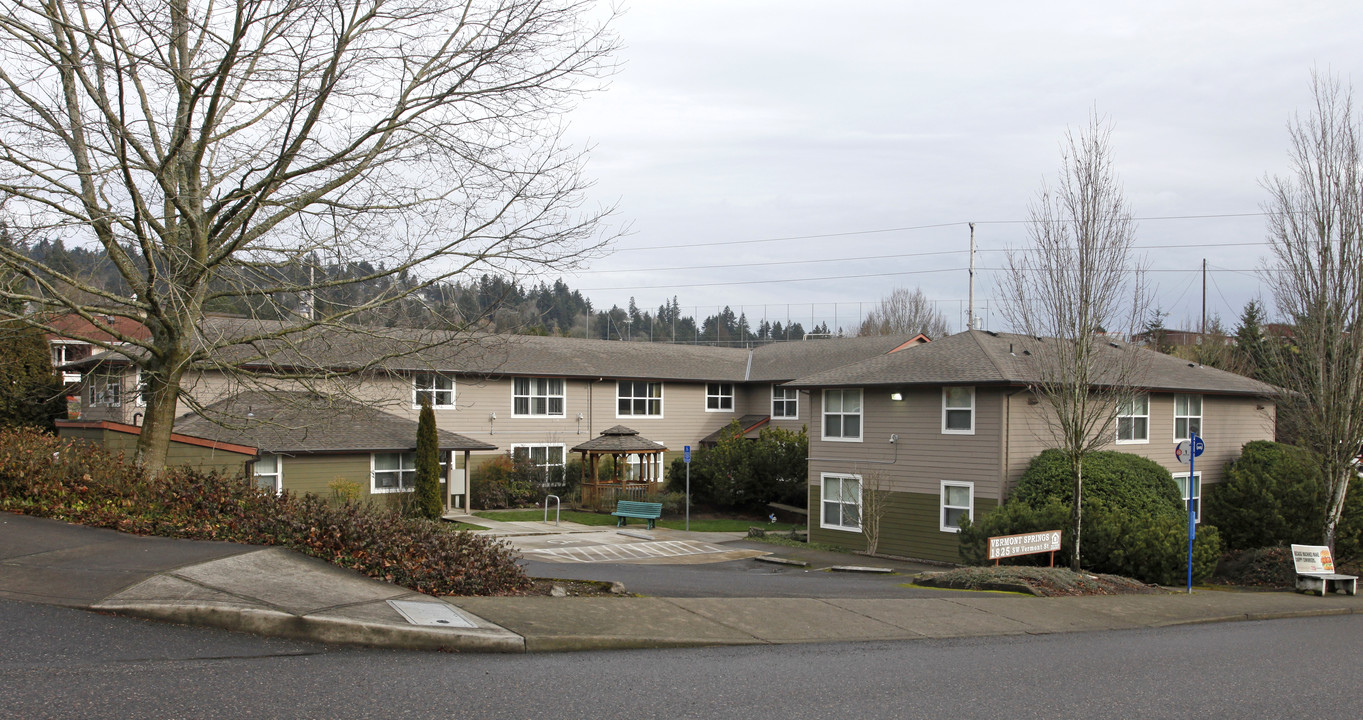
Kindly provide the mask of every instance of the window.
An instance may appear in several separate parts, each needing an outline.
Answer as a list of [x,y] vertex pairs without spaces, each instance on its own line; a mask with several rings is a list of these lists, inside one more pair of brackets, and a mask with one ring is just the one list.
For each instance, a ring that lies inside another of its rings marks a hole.
[[550,486],[562,485],[564,481],[565,453],[565,444],[548,444],[546,445],[512,445],[512,457],[518,461],[527,460],[541,471],[544,484]]
[[1202,436],[1201,421],[1202,417],[1202,396],[1194,394],[1175,394],[1174,441],[1188,440],[1191,432]]
[[122,376],[115,371],[104,370],[99,372],[90,374],[88,380],[88,400],[91,407],[107,406],[112,407],[121,407]]
[[706,412],[725,411],[732,411],[734,407],[734,385],[730,383],[708,383],[706,387]]
[[1149,437],[1149,396],[1141,394],[1121,404],[1117,413],[1117,443],[1148,443]]
[[564,380],[559,378],[515,378],[513,382],[513,416],[533,416],[564,417],[565,412],[564,391]]
[[279,455],[263,454],[254,463],[254,476],[257,487],[277,493],[282,492],[282,460]]
[[860,531],[861,477],[853,475],[840,475],[822,474],[822,506],[821,527],[841,530]]
[[662,417],[662,402],[663,390],[661,382],[634,381],[619,381],[617,389],[617,397],[618,405],[617,416],[621,417],[632,416],[655,417]]
[[413,406],[419,408],[425,402],[429,402],[432,408],[454,408],[454,384],[453,379],[447,376],[433,373],[421,373],[413,376]]
[[[1195,516],[1196,524],[1201,524],[1200,503],[1200,486],[1201,472],[1194,474],[1192,480],[1191,509]],[[1173,475],[1174,479],[1179,488],[1185,509],[1189,507],[1189,475],[1185,473],[1180,475]]]
[[975,392],[973,387],[945,387],[943,393],[942,432],[952,434],[974,434],[974,428],[973,424]]
[[415,473],[415,452],[404,453],[376,453],[372,455],[371,493],[386,493],[410,491],[414,489]]
[[861,419],[862,389],[843,389],[841,390],[825,390],[823,394],[823,439],[841,441],[861,441]]
[[136,405],[143,408],[149,404],[150,394],[150,390],[144,378],[143,371],[138,369],[136,375]]
[[959,532],[961,518],[973,519],[973,483],[942,481],[941,486],[941,499],[940,530],[944,532]]
[[772,409],[771,413],[773,418],[798,418],[798,399],[799,391],[794,388],[772,387]]

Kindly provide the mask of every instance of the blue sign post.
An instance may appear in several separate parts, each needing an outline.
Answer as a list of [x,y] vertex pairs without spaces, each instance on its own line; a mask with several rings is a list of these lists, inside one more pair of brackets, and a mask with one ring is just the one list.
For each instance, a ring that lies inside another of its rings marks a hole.
[[1189,474],[1185,487],[1187,492],[1188,534],[1187,592],[1191,595],[1192,589],[1193,559],[1193,550],[1196,531],[1196,513],[1193,506],[1195,496],[1194,485],[1196,481],[1195,466],[1195,458],[1203,454],[1205,447],[1204,441],[1195,433],[1190,433],[1190,439],[1177,444],[1174,453],[1178,461],[1189,463]]
[[689,466],[691,462],[691,446],[687,445],[684,448],[684,462],[686,466],[686,482],[685,487],[686,503],[685,528],[689,533],[689,504],[690,500],[689,483]]

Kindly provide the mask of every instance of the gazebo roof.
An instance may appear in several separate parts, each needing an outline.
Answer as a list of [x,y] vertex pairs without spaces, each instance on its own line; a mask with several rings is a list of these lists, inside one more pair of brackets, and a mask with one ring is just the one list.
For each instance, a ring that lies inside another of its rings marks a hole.
[[662,452],[667,449],[661,444],[647,439],[639,435],[638,431],[620,425],[603,430],[600,436],[580,444],[572,448],[572,452],[607,453],[625,454]]

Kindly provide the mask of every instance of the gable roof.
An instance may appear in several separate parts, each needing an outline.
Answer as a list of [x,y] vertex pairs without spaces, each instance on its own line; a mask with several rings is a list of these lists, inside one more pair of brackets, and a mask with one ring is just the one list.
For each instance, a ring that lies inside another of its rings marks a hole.
[[[963,332],[932,342],[825,371],[808,374],[788,384],[793,387],[840,387],[886,385],[1030,385],[1038,378],[1028,357],[1038,345],[1056,340],[975,330]],[[1104,353],[1139,352],[1144,375],[1142,385],[1152,390],[1267,396],[1278,393],[1273,386],[1240,375],[1201,365],[1126,343],[1102,341],[1098,350]]]
[[[417,422],[350,400],[301,391],[275,392],[248,391],[204,407],[201,415],[187,414],[176,419],[174,429],[177,433],[215,441],[258,447],[262,452],[312,454],[334,452],[410,451],[416,449]],[[440,450],[496,450],[497,446],[437,428]]]
[[[214,350],[214,363],[253,368],[325,368],[342,371],[360,368],[405,372],[433,371],[488,376],[533,376],[691,381],[756,382],[783,381],[896,350],[918,341],[918,336],[880,336],[811,340],[769,344],[752,348],[601,340],[547,336],[510,335],[401,328],[346,326],[292,330],[287,322],[235,318],[206,317],[199,327],[201,347],[227,339],[276,334],[282,335]],[[78,361],[72,366],[87,366],[106,361],[121,362],[142,352],[136,348],[123,348]]]

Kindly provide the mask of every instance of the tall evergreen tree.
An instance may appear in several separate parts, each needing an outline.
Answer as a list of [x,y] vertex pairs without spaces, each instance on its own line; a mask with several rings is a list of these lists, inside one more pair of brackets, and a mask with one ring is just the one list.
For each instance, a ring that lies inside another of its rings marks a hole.
[[0,427],[35,426],[50,430],[54,428],[54,421],[65,413],[63,386],[53,373],[50,351],[45,336],[39,331],[12,320],[0,324]]
[[439,490],[439,480],[440,470],[438,438],[434,413],[428,401],[423,403],[419,417],[417,435],[415,490],[410,512],[415,516],[438,521],[443,513],[443,505]]

